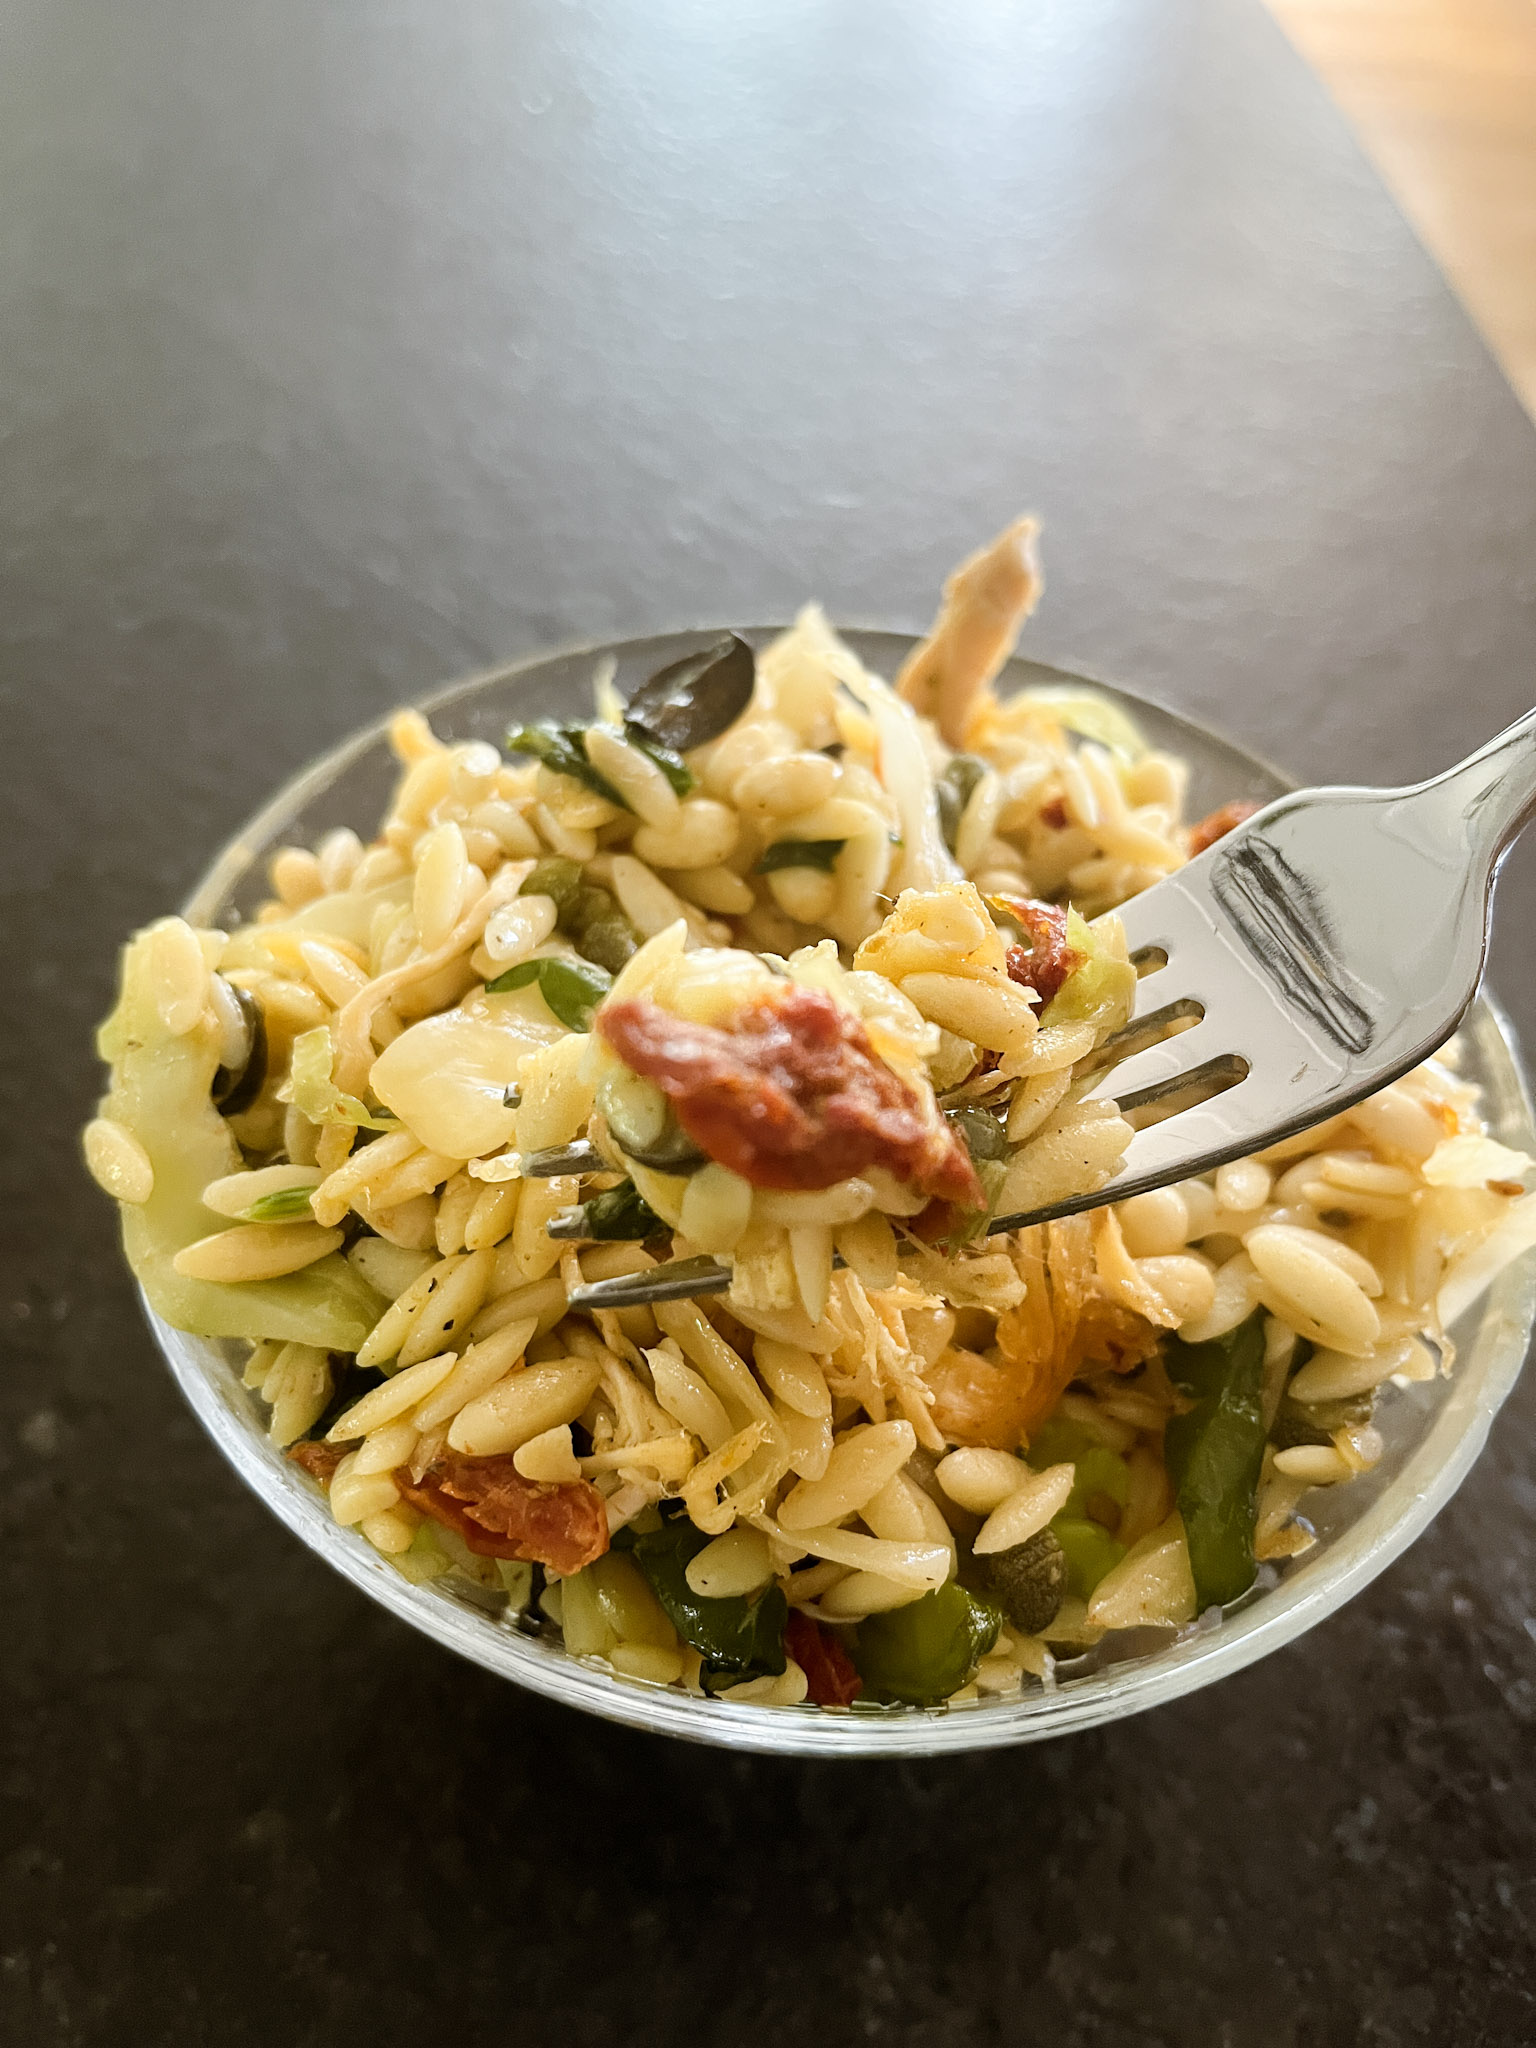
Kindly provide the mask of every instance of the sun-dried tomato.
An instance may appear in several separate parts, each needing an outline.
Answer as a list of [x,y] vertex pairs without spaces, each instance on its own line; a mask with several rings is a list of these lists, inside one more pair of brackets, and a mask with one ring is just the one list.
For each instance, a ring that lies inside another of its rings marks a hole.
[[320,1440],[306,1439],[293,1444],[286,1453],[288,1460],[297,1464],[323,1486],[328,1488],[335,1471],[353,1446],[333,1444]]
[[530,1481],[517,1472],[511,1455],[469,1457],[449,1453],[436,1461],[416,1483],[403,1471],[393,1475],[403,1498],[429,1517],[456,1532],[472,1552],[481,1556],[539,1562],[569,1577],[605,1553],[609,1546],[605,1503],[594,1487],[582,1480],[556,1484]]
[[1246,800],[1234,800],[1215,809],[1191,828],[1189,856],[1193,857],[1206,850],[1229,832],[1255,814],[1262,806],[1257,802]]
[[787,1652],[806,1674],[809,1698],[819,1706],[846,1706],[858,1698],[862,1690],[862,1682],[846,1650],[833,1632],[825,1629],[801,1611],[792,1609],[785,1627],[784,1645]]
[[929,1244],[937,1243],[959,1227],[963,1215],[950,1202],[932,1198],[923,1210],[906,1222],[906,1229],[921,1242]]
[[789,986],[742,1008],[727,1029],[692,1023],[637,997],[608,1003],[597,1013],[597,1029],[632,1071],[655,1082],[673,1101],[680,1126],[708,1156],[757,1187],[782,1190],[820,1190],[876,1164],[923,1192],[976,1209],[986,1201],[964,1145],[948,1126],[930,1121],[916,1092],[876,1055],[863,1026],[822,991]]
[[1019,899],[1000,896],[992,899],[1025,930],[1030,945],[1010,945],[1007,954],[1007,971],[1012,982],[1032,990],[1039,996],[1042,1009],[1051,1001],[1074,971],[1082,964],[1085,956],[1067,942],[1068,912],[1064,907],[1032,899]]

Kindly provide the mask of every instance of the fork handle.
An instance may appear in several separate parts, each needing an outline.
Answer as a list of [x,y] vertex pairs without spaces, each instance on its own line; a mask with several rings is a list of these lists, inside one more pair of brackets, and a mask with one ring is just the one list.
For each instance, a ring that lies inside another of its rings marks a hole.
[[1536,710],[1532,710],[1458,765],[1420,787],[1420,795],[1436,798],[1441,822],[1451,836],[1470,843],[1492,867],[1536,811]]

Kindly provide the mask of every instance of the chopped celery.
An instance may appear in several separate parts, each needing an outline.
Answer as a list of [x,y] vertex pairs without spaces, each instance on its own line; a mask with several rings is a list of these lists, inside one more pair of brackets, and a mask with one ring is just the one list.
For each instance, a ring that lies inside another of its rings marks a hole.
[[1130,1014],[1137,982],[1136,972],[1121,952],[1113,949],[1107,936],[1088,924],[1075,909],[1068,909],[1067,945],[1085,957],[1041,1014],[1042,1025],[1091,1022],[1101,1034],[1124,1023]]
[[333,1046],[330,1030],[323,1024],[296,1037],[292,1047],[289,1076],[279,1092],[279,1099],[293,1104],[314,1125],[348,1125],[383,1132],[399,1129],[399,1120],[388,1113],[370,1112],[363,1103],[337,1089],[332,1078]]
[[1023,692],[1028,701],[1044,705],[1052,711],[1063,726],[1082,737],[1103,745],[1133,762],[1146,752],[1146,743],[1131,717],[1113,701],[1096,693],[1073,689],[1042,688]]
[[1083,1599],[1089,1598],[1097,1585],[1126,1554],[1126,1548],[1107,1532],[1101,1524],[1088,1518],[1062,1514],[1049,1525],[1065,1556],[1069,1593]]
[[454,1569],[454,1563],[438,1542],[436,1524],[424,1520],[416,1530],[411,1544],[407,1550],[392,1557],[389,1562],[412,1584],[425,1584],[444,1576]]
[[1076,1457],[1073,1490],[1062,1512],[1071,1517],[1101,1518],[1091,1516],[1088,1503],[1101,1497],[1111,1502],[1117,1512],[1125,1506],[1129,1493],[1129,1472],[1124,1460],[1105,1446],[1094,1444]]
[[1058,1412],[1047,1419],[1029,1440],[1026,1460],[1034,1470],[1043,1470],[1052,1465],[1063,1463],[1076,1463],[1092,1450],[1103,1447],[1103,1440],[1091,1427]]
[[121,1206],[125,1253],[153,1308],[172,1326],[202,1335],[286,1341],[351,1352],[359,1348],[386,1305],[339,1252],[281,1279],[230,1284],[188,1279],[174,1272],[175,1253],[208,1234],[210,1218],[200,1198],[208,1183],[238,1171],[243,1163],[238,1145],[211,1100],[210,1088],[218,1063],[217,1030],[210,1016],[188,1033],[175,1037],[166,1030],[154,1001],[148,942],[142,935],[125,948],[119,1002],[98,1036],[99,1050],[112,1067],[111,1085],[101,1111],[125,1125],[144,1147],[154,1170],[154,1189],[145,1204]]

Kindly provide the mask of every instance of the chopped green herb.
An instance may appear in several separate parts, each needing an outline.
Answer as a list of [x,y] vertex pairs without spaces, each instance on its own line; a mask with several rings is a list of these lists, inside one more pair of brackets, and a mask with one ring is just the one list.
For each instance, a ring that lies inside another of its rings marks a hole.
[[514,751],[530,755],[555,772],[576,781],[622,810],[632,809],[620,793],[588,760],[585,747],[585,728],[578,725],[559,725],[552,721],[540,721],[508,731],[508,744]]
[[853,1661],[871,1695],[921,1705],[943,1700],[971,1679],[982,1657],[993,1647],[1002,1620],[997,1610],[951,1581],[907,1605],[871,1616],[859,1624],[852,1648]]
[[675,794],[680,798],[685,797],[696,787],[697,778],[678,754],[632,720],[626,720],[624,728],[625,740],[652,761],[666,777]]
[[788,1610],[784,1592],[775,1584],[751,1603],[744,1597],[706,1598],[693,1592],[686,1579],[686,1565],[711,1541],[682,1511],[668,1515],[659,1528],[633,1536],[631,1552],[681,1638],[703,1654],[705,1687],[711,1691],[753,1675],[779,1675],[787,1667],[782,1638]]
[[752,872],[760,875],[786,869],[804,867],[827,873],[832,873],[837,858],[847,841],[843,839],[813,840],[789,840],[778,841],[767,847]]
[[1261,1397],[1265,1343],[1263,1310],[1257,1310],[1234,1330],[1212,1341],[1191,1345],[1173,1336],[1165,1340],[1164,1360],[1171,1381],[1196,1404],[1188,1413],[1170,1418],[1165,1432],[1165,1456],[1185,1530],[1199,1607],[1226,1605],[1248,1589],[1257,1573],[1253,1552],[1257,1492],[1266,1439]]
[[519,963],[486,985],[488,994],[509,992],[537,983],[544,1002],[556,1018],[569,1029],[580,1033],[590,1030],[594,1011],[612,986],[611,976],[595,965],[545,956]]
[[276,1222],[305,1218],[312,1216],[311,1197],[314,1190],[308,1184],[280,1190],[257,1199],[244,1211],[244,1220],[257,1223]]

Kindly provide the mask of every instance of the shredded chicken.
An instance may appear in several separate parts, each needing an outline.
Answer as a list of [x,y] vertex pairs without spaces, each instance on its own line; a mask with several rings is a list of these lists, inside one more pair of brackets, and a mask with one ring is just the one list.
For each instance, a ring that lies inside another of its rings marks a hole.
[[950,1442],[1014,1450],[1047,1418],[1072,1380],[1091,1368],[1126,1373],[1156,1353],[1161,1333],[1152,1323],[1126,1306],[1104,1283],[1095,1261],[1090,1218],[1080,1215],[1018,1233],[1018,1261],[1027,1288],[1023,1301],[998,1318],[996,1358],[952,1347],[942,1353],[924,1376],[935,1397],[933,1419]]
[[962,745],[971,708],[981,692],[992,682],[1012,652],[1023,624],[1037,604],[1043,585],[1035,544],[1039,522],[1023,516],[959,566],[945,583],[943,603],[928,638],[911,655],[897,678],[897,692],[921,714],[933,720],[945,741],[954,748]]

